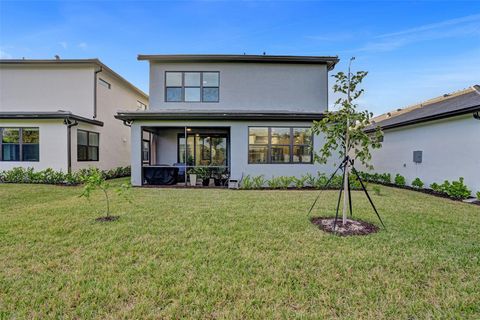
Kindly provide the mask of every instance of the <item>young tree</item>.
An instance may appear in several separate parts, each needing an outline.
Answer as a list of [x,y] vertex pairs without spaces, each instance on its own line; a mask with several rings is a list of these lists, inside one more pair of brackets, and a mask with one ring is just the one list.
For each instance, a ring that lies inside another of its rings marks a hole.
[[[110,219],[110,202],[109,191],[111,187],[110,183],[106,181],[104,176],[100,170],[96,169],[91,169],[87,176],[82,179],[84,184],[83,193],[79,196],[89,199],[93,191],[97,190],[101,190],[105,196],[106,206],[106,220]],[[130,202],[130,199],[127,194],[131,186],[130,184],[124,183],[114,190],[119,196],[123,197],[126,201]]]
[[[333,76],[336,82],[333,88],[334,92],[342,95],[335,102],[335,106],[339,107],[338,111],[331,112],[327,111],[324,118],[319,121],[314,121],[312,128],[314,134],[323,134],[325,138],[325,144],[314,157],[317,162],[324,163],[334,154],[339,154],[341,160],[344,165],[343,169],[345,173],[344,184],[343,223],[346,224],[347,211],[349,171],[351,165],[349,161],[345,161],[347,158],[360,161],[365,167],[372,168],[369,162],[371,158],[370,148],[374,149],[381,147],[381,137],[384,135],[378,127],[373,135],[365,132],[366,127],[370,125],[370,120],[373,114],[367,111],[357,111],[358,105],[354,102],[364,93],[364,89],[357,89],[363,79],[367,76],[368,72],[362,71],[352,74],[349,65],[348,74],[339,72]],[[351,63],[354,58],[349,61]]]

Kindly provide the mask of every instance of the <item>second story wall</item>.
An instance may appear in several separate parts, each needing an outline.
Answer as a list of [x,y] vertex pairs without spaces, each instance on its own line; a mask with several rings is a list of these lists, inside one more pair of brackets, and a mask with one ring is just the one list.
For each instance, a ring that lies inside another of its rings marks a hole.
[[[177,109],[200,110],[244,110],[271,111],[275,110],[305,112],[323,112],[327,110],[328,100],[328,74],[326,65],[318,64],[247,63],[163,63],[151,61],[150,68],[150,109],[159,111]],[[167,71],[212,71],[219,72],[219,102],[166,102],[165,85],[165,75]]]
[[69,111],[75,114],[89,118],[93,118],[94,90],[94,66],[76,66],[62,65],[52,67],[51,65],[45,67],[36,65],[2,65],[0,68],[0,111],[37,112],[44,112],[62,110]]

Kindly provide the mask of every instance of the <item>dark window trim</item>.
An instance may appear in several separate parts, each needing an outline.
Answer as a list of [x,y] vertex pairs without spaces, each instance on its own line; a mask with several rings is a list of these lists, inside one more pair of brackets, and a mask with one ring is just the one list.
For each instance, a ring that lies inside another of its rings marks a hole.
[[[100,133],[92,131],[81,129],[77,129],[77,162],[98,162],[100,159]],[[86,160],[82,160],[78,159],[78,147],[79,145],[87,147]],[[78,143],[78,133],[79,131],[87,133],[87,143],[86,145]],[[98,138],[98,146],[90,146],[89,133],[97,134]],[[89,160],[89,147],[96,147],[97,149],[97,160]]]
[[[38,127],[9,127],[4,126],[0,127],[0,161],[3,162],[40,162],[40,128]],[[4,160],[3,157],[3,145],[16,145],[18,144],[19,146],[19,160]],[[39,146],[38,155],[38,160],[23,160],[23,145],[37,145]],[[3,143],[3,129],[18,129],[19,131],[19,142],[17,143]],[[26,129],[37,129],[39,137],[38,136],[39,142],[37,143],[23,143],[23,130],[25,130]]]
[[[230,152],[229,148],[230,142],[229,134],[216,133],[210,134],[212,133],[199,133],[199,137],[210,137],[210,138],[214,137],[218,137],[225,138],[227,143],[226,150],[227,154],[226,155],[226,163],[224,166],[229,167]],[[180,139],[184,137],[184,133],[178,133],[177,136],[177,163],[181,163],[180,160],[180,144],[181,146]],[[196,161],[196,150],[197,146],[196,141],[194,138],[193,153],[193,160],[194,164],[191,166],[197,166],[195,165]],[[212,160],[212,146],[210,142],[210,163]],[[191,136],[196,137],[196,133],[187,133],[187,140],[189,136]],[[204,152],[199,152],[201,153],[200,157],[202,157],[203,153]],[[213,165],[211,166],[215,167],[219,166]]]
[[[283,126],[279,125],[275,126],[258,126],[248,126],[247,133],[247,158],[248,164],[256,165],[275,164],[292,164],[305,165],[313,164],[313,155],[314,137],[313,133],[311,136],[311,145],[305,144],[295,144],[294,141],[293,129],[309,129],[312,127],[304,126]],[[282,144],[271,144],[271,134],[272,128],[290,128],[290,145]],[[250,128],[268,128],[268,139],[267,144],[249,144],[249,136]],[[290,156],[289,162],[272,162],[271,158],[272,154],[272,146],[289,146],[290,150],[289,158]],[[267,147],[267,162],[261,163],[251,162],[249,156],[249,152],[250,146],[260,146]],[[293,162],[293,151],[295,146],[306,146],[310,148],[310,162]]]
[[[165,70],[164,73],[164,102],[171,103],[219,103],[220,99],[220,71],[185,71]],[[182,73],[182,86],[167,86],[167,73]],[[200,73],[200,86],[185,86],[185,73]],[[203,73],[218,73],[218,86],[203,86]],[[200,88],[200,101],[185,101],[185,88]],[[215,101],[203,101],[203,88],[218,88],[218,99]],[[181,88],[181,101],[167,101],[167,88]]]

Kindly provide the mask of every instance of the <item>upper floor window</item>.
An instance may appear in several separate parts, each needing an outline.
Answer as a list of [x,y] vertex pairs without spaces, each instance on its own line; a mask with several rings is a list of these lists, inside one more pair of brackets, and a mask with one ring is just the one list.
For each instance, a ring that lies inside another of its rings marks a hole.
[[77,161],[99,161],[99,133],[83,130],[78,129],[77,132]]
[[219,102],[219,72],[165,72],[165,102]]
[[99,84],[109,89],[111,89],[111,84],[103,79],[101,78],[99,78]]
[[297,163],[312,163],[312,149],[313,141],[309,128],[305,128],[299,127],[295,128],[291,127],[249,127],[248,161],[250,164]]
[[39,128],[0,128],[0,161],[39,161]]

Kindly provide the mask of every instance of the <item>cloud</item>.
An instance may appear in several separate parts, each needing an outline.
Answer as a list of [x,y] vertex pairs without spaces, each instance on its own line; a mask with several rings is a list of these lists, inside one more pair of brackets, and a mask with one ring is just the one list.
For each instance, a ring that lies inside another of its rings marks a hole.
[[10,54],[0,49],[0,59],[10,59],[13,57]]
[[391,51],[405,46],[410,44],[427,41],[468,36],[480,36],[480,14],[476,14],[459,18],[446,20],[440,22],[407,29],[391,33],[382,34],[374,37],[374,41],[367,42],[364,46],[352,51],[363,51],[374,52]]
[[82,42],[78,44],[78,48],[79,48],[83,50],[87,49],[88,45],[86,44],[88,43]]
[[63,49],[67,49],[68,47],[68,43],[64,41],[60,42],[59,43]]

